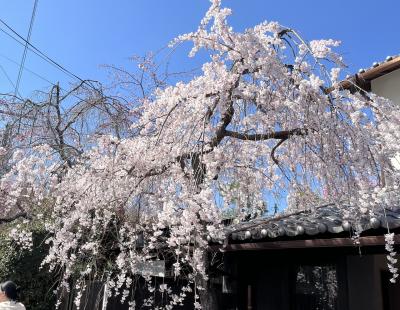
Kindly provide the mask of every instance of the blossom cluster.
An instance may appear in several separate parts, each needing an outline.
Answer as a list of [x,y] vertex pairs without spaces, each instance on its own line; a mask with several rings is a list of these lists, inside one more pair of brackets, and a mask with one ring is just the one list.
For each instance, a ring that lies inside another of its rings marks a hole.
[[[32,218],[43,222],[49,234],[46,241],[50,248],[43,265],[62,271],[61,287],[69,291],[71,280],[80,285],[74,289],[84,290],[86,279],[106,279],[109,294],[129,303],[132,310],[138,305],[131,296],[140,278],[146,280],[144,306],[154,309],[172,309],[191,297],[196,309],[200,309],[209,277],[207,252],[210,242],[221,243],[225,239],[224,224],[227,215],[238,222],[265,215],[273,205],[288,201],[288,211],[311,210],[317,205],[329,202],[340,202],[352,223],[358,221],[351,215],[380,208],[391,208],[399,199],[400,171],[391,166],[394,156],[400,152],[400,110],[392,102],[371,94],[353,93],[340,87],[338,81],[343,60],[332,50],[340,43],[330,40],[304,41],[297,33],[274,22],[264,22],[241,33],[233,31],[226,19],[232,11],[222,7],[220,0],[213,0],[197,31],[178,37],[173,43],[188,41],[193,43],[192,56],[201,49],[210,51],[210,59],[202,67],[201,73],[189,81],[157,89],[152,97],[130,111],[136,117],[131,126],[135,135],[119,137],[105,135],[94,138],[74,164],[68,167],[44,146],[28,154],[16,154],[14,166],[0,181],[1,206],[12,215],[16,206],[32,214]],[[179,293],[166,284],[155,283],[155,278],[143,271],[143,266],[159,260],[167,260],[172,278],[184,281]],[[11,234],[23,243],[30,237],[17,227]],[[390,268],[397,277],[394,255],[389,254]],[[387,250],[393,253],[391,236],[387,235]],[[80,304],[78,293],[76,303]]]
[[391,279],[390,280],[391,283],[396,283],[397,278],[399,274],[398,273],[398,268],[394,266],[397,262],[397,259],[395,258],[397,254],[395,250],[394,249],[394,233],[387,233],[389,234],[385,234],[385,248],[388,253],[387,257],[388,263],[388,268],[392,275]]

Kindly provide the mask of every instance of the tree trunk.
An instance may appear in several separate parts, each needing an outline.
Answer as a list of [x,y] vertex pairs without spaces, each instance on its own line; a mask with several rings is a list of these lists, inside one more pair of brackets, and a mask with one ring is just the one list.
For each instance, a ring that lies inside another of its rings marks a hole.
[[[203,279],[205,278],[199,277],[197,280],[198,285],[205,289],[201,290],[200,291],[199,289],[198,294],[200,298],[200,302],[203,310],[218,310],[218,306],[217,291],[212,283],[209,278],[209,280],[207,281]],[[206,250],[203,254],[204,263],[206,267],[206,270],[209,270],[211,262],[210,259],[209,254]],[[206,273],[209,274],[209,272]]]
[[210,281],[206,281],[202,278],[199,282],[204,289],[198,292],[200,298],[200,302],[203,310],[218,310],[218,306],[217,293]]

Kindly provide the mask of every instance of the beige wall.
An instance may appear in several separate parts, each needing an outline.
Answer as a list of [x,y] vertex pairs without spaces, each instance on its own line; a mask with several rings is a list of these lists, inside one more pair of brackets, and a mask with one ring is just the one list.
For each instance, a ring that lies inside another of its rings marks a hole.
[[398,104],[400,104],[400,69],[394,71],[371,81],[371,90],[378,95],[389,99]]
[[[371,81],[371,88],[372,92],[380,96],[387,98],[400,105],[400,69],[394,71]],[[400,170],[400,154],[392,160],[394,167]]]

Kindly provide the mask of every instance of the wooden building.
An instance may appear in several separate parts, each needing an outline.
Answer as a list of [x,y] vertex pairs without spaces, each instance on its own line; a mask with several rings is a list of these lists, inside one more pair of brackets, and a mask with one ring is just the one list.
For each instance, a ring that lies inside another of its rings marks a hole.
[[[316,209],[310,217],[310,211],[300,212],[294,215],[260,219],[241,224],[231,232],[225,244],[218,249],[224,253],[225,272],[220,282],[222,294],[220,305],[220,309],[285,310],[387,310],[400,309],[400,283],[392,284],[389,280],[391,276],[387,266],[384,235],[389,230],[396,233],[395,238],[396,243],[400,243],[400,209],[387,210],[377,215],[359,214],[360,222],[356,225],[344,220],[339,208],[333,204]],[[360,236],[355,236],[355,231],[361,231]],[[214,245],[214,251],[219,247]]]

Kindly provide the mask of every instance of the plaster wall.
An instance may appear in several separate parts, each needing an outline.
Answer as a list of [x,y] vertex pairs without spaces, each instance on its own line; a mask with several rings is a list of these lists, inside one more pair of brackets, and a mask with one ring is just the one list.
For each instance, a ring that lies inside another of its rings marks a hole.
[[391,100],[396,103],[400,105],[400,69],[394,71],[371,81],[371,89],[373,93]]
[[[400,69],[394,71],[371,81],[371,91],[376,94],[391,100],[395,103],[400,104]],[[400,170],[400,153],[394,158],[392,159],[392,163],[394,167]]]

